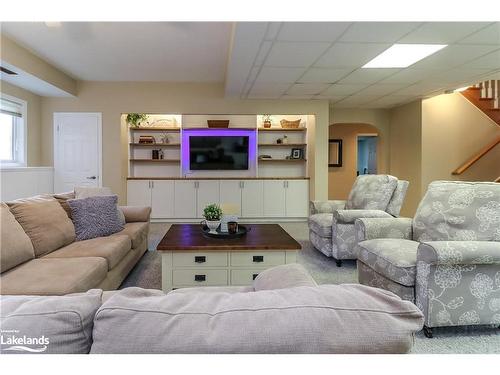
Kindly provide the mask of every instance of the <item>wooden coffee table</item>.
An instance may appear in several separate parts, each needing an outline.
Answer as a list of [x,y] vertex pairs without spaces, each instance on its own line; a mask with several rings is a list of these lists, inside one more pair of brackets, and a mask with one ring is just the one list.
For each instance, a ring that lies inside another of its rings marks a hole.
[[157,247],[157,251],[162,252],[162,290],[167,292],[175,288],[199,286],[251,285],[258,273],[269,267],[296,262],[297,251],[301,250],[301,245],[290,236],[279,224],[243,224],[250,230],[245,236],[235,239],[218,239],[204,237],[200,224],[174,224],[169,229]]

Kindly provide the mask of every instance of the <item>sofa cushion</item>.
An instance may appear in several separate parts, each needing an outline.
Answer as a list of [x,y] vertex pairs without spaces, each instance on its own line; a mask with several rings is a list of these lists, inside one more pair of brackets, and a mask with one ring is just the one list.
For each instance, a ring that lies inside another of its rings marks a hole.
[[69,258],[92,257],[101,257],[107,260],[108,270],[110,270],[115,267],[125,256],[131,249],[131,241],[129,237],[125,235],[121,235],[117,236],[102,237],[81,241],[77,241],[69,245],[55,251],[45,256],[44,258]]
[[269,290],[250,293],[173,293],[165,295],[160,291],[143,290],[139,288],[127,288],[116,293],[100,307],[94,319],[93,342],[91,353],[320,353],[406,353],[412,348],[414,333],[423,327],[423,315],[415,305],[396,296],[389,292],[365,286],[344,284]]
[[80,199],[67,200],[71,208],[73,221],[75,226],[76,236],[77,241],[85,240],[100,237],[107,236],[123,230],[123,223],[118,219],[117,196],[99,196]]
[[[102,290],[91,290],[85,293],[62,296],[52,296],[48,297],[34,296],[1,296],[1,301],[2,353],[30,353],[85,354],[89,353],[92,342],[92,332],[94,315],[101,304]],[[24,337],[38,340],[36,344],[26,343],[20,344],[3,344],[9,341],[22,339]]]
[[75,229],[72,222],[56,199],[52,197],[40,197],[21,199],[7,203],[15,217],[31,240],[34,248],[35,257],[39,257],[71,243],[75,240]]
[[303,266],[297,263],[291,263],[293,264],[280,265],[260,272],[253,282],[253,287],[255,291],[289,288],[304,286],[317,286],[315,281]]
[[74,192],[66,192],[64,193],[60,193],[51,195],[60,203],[60,204],[70,219],[72,218],[71,213],[71,208],[69,207],[68,200],[71,199],[75,199],[75,195]]
[[359,248],[358,259],[367,265],[371,267],[378,273],[397,283],[407,286],[415,286],[417,250],[419,243],[415,241],[400,239],[373,239],[360,242],[358,245]]
[[83,292],[96,287],[102,281],[106,278],[108,267],[105,259],[98,257],[90,257],[86,258],[44,258],[34,259],[4,273],[0,277],[0,294],[9,295],[63,295],[71,293]]
[[397,178],[389,175],[360,175],[357,178],[352,188],[345,206],[345,210],[354,209],[386,210],[397,186]]
[[332,228],[333,214],[329,213],[321,213],[317,214],[314,214],[310,216],[308,220],[309,228],[311,230],[320,236],[330,238],[332,237]]
[[398,217],[402,208],[409,184],[409,182],[405,180],[398,180],[396,188],[391,198],[387,208],[386,212],[395,217]]
[[22,263],[34,258],[34,251],[32,243],[30,239],[26,234],[20,224],[18,223],[6,204],[2,203],[0,205],[0,259],[1,267],[0,272],[6,271]]
[[149,232],[149,222],[135,222],[131,223],[126,223],[123,230],[113,235],[125,235],[129,236],[132,242],[132,248],[134,249],[140,246],[143,242],[147,240]]
[[436,181],[430,184],[426,193],[419,205],[413,223],[414,239],[421,242],[434,241],[500,241],[500,183],[479,182]]

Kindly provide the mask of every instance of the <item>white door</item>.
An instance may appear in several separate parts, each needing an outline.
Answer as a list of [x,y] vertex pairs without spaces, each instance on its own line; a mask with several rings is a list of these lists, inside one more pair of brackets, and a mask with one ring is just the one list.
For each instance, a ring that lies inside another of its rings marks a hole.
[[264,180],[264,204],[263,202],[264,209],[264,217],[285,217],[285,189],[286,181],[276,180]]
[[174,217],[174,206],[175,198],[174,181],[160,180],[151,180],[151,205],[152,209],[151,216],[153,218],[170,218]]
[[196,186],[195,181],[186,181],[176,180],[174,183],[175,188],[175,192],[174,213],[176,218],[196,218],[196,210],[197,206],[196,201]]
[[241,185],[242,181],[236,180],[220,180],[220,203],[223,209],[226,207],[230,214],[241,216],[241,197],[242,189]]
[[197,186],[197,217],[202,219],[203,215],[203,211],[206,206],[213,203],[220,204],[220,186],[219,181],[207,180],[199,180]]
[[242,197],[242,217],[248,218],[253,217],[262,217],[264,213],[263,206],[263,181],[253,180],[243,180]]
[[151,206],[151,182],[148,180],[129,180],[127,183],[127,205],[134,206]]
[[290,180],[286,182],[286,192],[285,196],[286,202],[286,217],[308,217],[309,197],[309,182],[306,180]]
[[75,186],[93,186],[97,187],[102,186],[101,161],[102,150],[101,149],[101,113],[54,113],[54,192],[64,192],[73,190]]

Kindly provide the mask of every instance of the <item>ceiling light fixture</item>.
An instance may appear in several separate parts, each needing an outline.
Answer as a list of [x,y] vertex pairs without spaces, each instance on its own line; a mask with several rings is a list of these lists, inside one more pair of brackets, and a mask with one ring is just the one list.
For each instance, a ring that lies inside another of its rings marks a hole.
[[446,47],[446,44],[395,44],[364,65],[362,68],[405,68],[425,58]]
[[45,25],[50,28],[56,28],[61,27],[61,22],[45,22]]

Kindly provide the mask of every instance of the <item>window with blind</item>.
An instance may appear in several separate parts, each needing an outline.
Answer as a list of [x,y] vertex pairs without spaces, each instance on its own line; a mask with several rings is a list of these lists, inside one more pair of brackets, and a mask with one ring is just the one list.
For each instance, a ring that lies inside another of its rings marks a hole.
[[25,129],[25,120],[26,106],[25,102],[11,97],[7,98],[3,96],[0,99],[0,162],[2,166],[26,166]]

